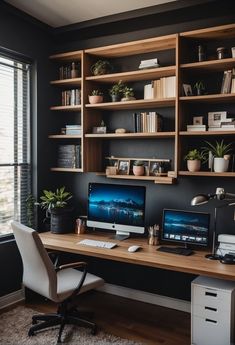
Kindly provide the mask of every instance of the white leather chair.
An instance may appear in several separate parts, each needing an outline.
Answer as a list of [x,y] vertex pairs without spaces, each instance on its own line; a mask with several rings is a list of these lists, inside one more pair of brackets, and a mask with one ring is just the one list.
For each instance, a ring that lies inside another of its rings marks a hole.
[[[65,324],[74,324],[80,326],[91,328],[92,334],[96,334],[96,324],[92,322],[79,317],[79,312],[73,304],[73,300],[77,295],[100,286],[104,283],[103,279],[91,274],[87,273],[86,267],[86,263],[82,262],[78,262],[64,265],[55,268],[36,231],[19,223],[14,221],[12,226],[16,241],[18,247],[23,261],[23,284],[34,291],[58,304],[58,309],[56,314],[35,315],[31,318],[33,326],[29,329],[28,336],[34,335],[36,331],[56,325],[60,325],[58,340],[59,344],[61,341],[61,337]],[[83,269],[81,271],[77,270],[73,268]]]

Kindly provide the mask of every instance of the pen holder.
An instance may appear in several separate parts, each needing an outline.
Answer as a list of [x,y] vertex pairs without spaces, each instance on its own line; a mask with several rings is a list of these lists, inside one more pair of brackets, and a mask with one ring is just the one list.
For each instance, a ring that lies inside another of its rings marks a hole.
[[77,234],[81,234],[85,233],[86,227],[86,219],[83,219],[86,217],[81,217],[76,219],[75,232]]
[[156,225],[148,227],[148,244],[151,245],[159,245],[160,232],[160,228],[159,225],[154,224]]

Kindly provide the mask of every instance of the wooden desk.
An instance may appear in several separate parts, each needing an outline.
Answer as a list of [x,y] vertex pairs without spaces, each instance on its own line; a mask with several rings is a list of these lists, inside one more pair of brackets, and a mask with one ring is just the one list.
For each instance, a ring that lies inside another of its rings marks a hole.
[[[46,233],[41,233],[40,236],[45,248],[66,252],[84,255],[111,260],[146,266],[154,267],[163,269],[213,277],[222,279],[235,280],[235,265],[228,265],[222,264],[218,261],[208,260],[204,257],[207,252],[203,251],[196,251],[194,255],[188,256],[184,256],[156,251],[157,246],[149,246],[147,243],[147,239],[139,238],[133,238],[123,241],[119,241],[111,239],[109,234],[95,232],[94,234],[88,233],[82,235],[72,234],[64,234],[59,235],[48,232]],[[117,243],[119,246],[112,249],[106,249],[76,244],[83,239],[90,239],[113,242]],[[139,245],[143,248],[139,251],[134,253],[127,252],[128,247],[135,244]]]

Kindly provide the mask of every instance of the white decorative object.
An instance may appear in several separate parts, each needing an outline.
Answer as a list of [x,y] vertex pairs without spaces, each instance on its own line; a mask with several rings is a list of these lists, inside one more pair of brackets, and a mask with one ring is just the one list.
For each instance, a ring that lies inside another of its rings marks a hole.
[[214,172],[226,172],[228,169],[229,164],[229,160],[224,158],[216,157],[214,157],[214,163],[213,168],[214,166]]
[[122,128],[117,128],[115,131],[115,133],[120,133],[118,134],[122,133],[126,133],[126,129]]

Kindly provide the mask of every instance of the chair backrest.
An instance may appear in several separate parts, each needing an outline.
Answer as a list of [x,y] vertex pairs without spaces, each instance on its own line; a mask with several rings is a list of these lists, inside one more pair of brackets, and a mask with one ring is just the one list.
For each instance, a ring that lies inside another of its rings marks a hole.
[[11,223],[14,233],[16,242],[19,249],[20,253],[23,263],[23,284],[27,287],[40,294],[52,300],[57,300],[57,278],[54,266],[49,257],[45,249],[37,232],[34,230],[15,221]]

